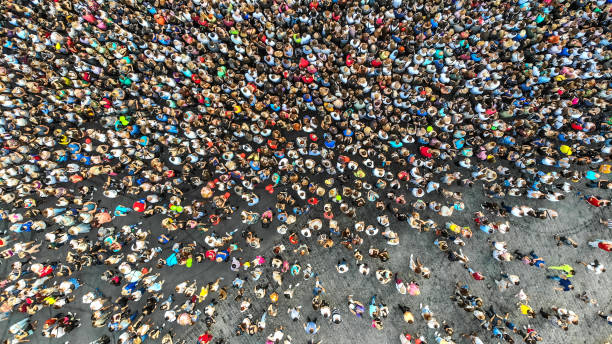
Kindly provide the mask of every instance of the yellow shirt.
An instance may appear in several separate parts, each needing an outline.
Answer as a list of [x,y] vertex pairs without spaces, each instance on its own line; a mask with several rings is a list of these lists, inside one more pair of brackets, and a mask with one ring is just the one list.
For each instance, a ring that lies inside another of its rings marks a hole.
[[53,297],[49,296],[47,297],[43,300],[49,304],[49,305],[53,305],[56,301]]
[[523,304],[520,305],[520,310],[522,314],[527,315],[529,311],[530,313],[532,310],[532,308],[530,306]]
[[461,228],[457,225],[455,224],[451,224],[449,229],[453,232],[455,233],[459,233]]

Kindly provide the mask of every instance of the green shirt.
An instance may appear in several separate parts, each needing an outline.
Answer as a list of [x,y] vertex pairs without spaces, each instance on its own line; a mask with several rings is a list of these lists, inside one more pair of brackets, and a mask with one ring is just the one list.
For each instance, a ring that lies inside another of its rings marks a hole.
[[565,265],[557,266],[549,266],[548,269],[559,270],[564,271],[568,278],[569,277],[573,277],[572,271],[573,273],[574,271],[574,270],[570,265],[564,264]]

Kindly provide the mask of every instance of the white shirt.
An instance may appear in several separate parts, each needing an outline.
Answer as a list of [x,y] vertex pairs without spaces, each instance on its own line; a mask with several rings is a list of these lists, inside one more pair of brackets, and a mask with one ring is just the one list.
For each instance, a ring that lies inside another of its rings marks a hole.
[[495,260],[501,261],[501,259],[499,257],[503,255],[503,254],[507,252],[506,250],[494,250],[493,252],[493,256]]
[[175,311],[171,310],[167,310],[164,315],[165,319],[169,322],[174,322],[176,319],[176,315]]
[[511,211],[512,214],[517,217],[522,217],[524,216],[523,213],[520,208],[516,207],[513,207]]
[[292,320],[299,319],[300,313],[298,309],[294,308],[290,309],[290,316]]
[[586,266],[589,271],[596,273],[594,274],[600,274],[604,272],[605,267],[601,264],[595,265],[592,263]]

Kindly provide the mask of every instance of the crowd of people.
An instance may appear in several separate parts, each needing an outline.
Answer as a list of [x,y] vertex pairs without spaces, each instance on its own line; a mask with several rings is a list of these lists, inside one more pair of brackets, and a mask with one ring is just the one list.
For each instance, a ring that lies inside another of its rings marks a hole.
[[[412,252],[405,271],[392,271],[386,262],[400,255],[401,237],[433,241],[448,269],[460,266],[474,282],[494,280],[499,292],[517,288],[522,279],[514,274],[489,275],[462,250],[468,242],[491,250],[492,262],[523,263],[540,271],[540,282],[563,292],[574,291],[573,275],[602,274],[612,246],[610,234],[579,243],[568,234],[550,235],[553,243],[598,253],[595,261],[546,262],[529,244],[513,242],[515,216],[553,222],[559,216],[554,203],[577,199],[591,211],[610,208],[612,153],[610,0],[425,1],[421,0],[78,0],[7,0],[0,3],[0,144],[0,203],[1,233],[0,321],[8,323],[4,344],[26,343],[37,336],[68,339],[78,327],[105,328],[106,335],[86,340],[96,344],[183,343],[231,343],[240,335],[263,336],[267,343],[291,343],[305,334],[289,333],[283,315],[303,323],[306,338],[334,337],[321,322],[336,326],[350,316],[366,320],[373,330],[383,330],[387,318],[401,315],[407,325],[423,321],[430,333],[401,333],[400,343],[451,343],[462,338],[481,344],[491,336],[501,341],[534,343],[543,339],[536,329],[544,320],[521,329],[513,317],[549,320],[563,330],[578,324],[578,314],[555,304],[535,312],[520,289],[516,313],[501,313],[459,281],[452,300],[478,320],[474,332],[455,334],[448,315],[419,299],[422,281],[437,277],[423,253]],[[326,290],[334,266],[338,274],[372,275],[382,286],[394,284],[398,293],[411,298],[398,302],[386,295],[352,295],[350,291]],[[231,336],[219,331],[219,304],[237,311]],[[322,269],[312,262],[312,254],[342,252]],[[195,338],[182,338],[182,329],[202,323],[206,329]],[[592,308],[597,320],[612,324],[610,309]],[[311,292],[312,305],[298,304],[293,293]],[[478,187],[484,191],[477,204],[464,196]],[[419,304],[422,319],[415,318],[406,300]],[[83,282],[94,271],[101,271],[97,284]],[[168,277],[170,269],[185,271],[183,280]],[[612,219],[601,218],[601,226],[612,230]],[[505,234],[503,243],[482,238]],[[235,279],[205,273],[222,270]],[[581,290],[577,297],[598,306]],[[475,221],[465,224],[465,213]]]

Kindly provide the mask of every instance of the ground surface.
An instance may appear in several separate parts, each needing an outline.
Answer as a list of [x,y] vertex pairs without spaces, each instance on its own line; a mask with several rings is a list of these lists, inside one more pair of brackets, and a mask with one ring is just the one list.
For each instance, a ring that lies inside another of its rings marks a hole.
[[[342,312],[343,322],[339,325],[330,324],[319,318],[321,329],[316,338],[325,343],[399,343],[398,335],[404,331],[423,334],[433,343],[433,330],[428,330],[418,314],[419,304],[428,304],[440,322],[445,321],[455,328],[457,342],[466,342],[456,334],[479,330],[477,322],[449,299],[456,282],[468,282],[474,295],[481,296],[486,304],[492,304],[498,312],[510,312],[510,318],[520,326],[529,324],[538,330],[545,343],[577,343],[594,344],[612,341],[612,328],[596,315],[597,310],[612,311],[612,282],[610,271],[601,275],[588,274],[582,266],[575,264],[575,260],[590,261],[596,258],[612,269],[610,255],[603,251],[589,247],[586,242],[595,238],[610,238],[610,232],[598,219],[610,215],[610,209],[600,210],[592,207],[572,194],[564,202],[553,203],[545,201],[537,204],[521,198],[504,200],[509,204],[522,203],[556,209],[560,215],[555,221],[511,217],[512,232],[490,236],[478,230],[462,250],[471,258],[471,266],[486,275],[486,281],[474,281],[458,263],[452,263],[433,245],[434,233],[420,233],[393,219],[391,228],[401,234],[400,246],[387,246],[380,237],[366,238],[361,251],[365,253],[370,246],[388,248],[392,259],[383,265],[366,255],[365,260],[371,267],[385,266],[409,280],[413,278],[407,264],[410,254],[420,257],[424,264],[432,268],[432,277],[428,280],[418,279],[423,293],[419,296],[399,295],[393,284],[381,285],[374,276],[364,277],[359,274],[350,252],[340,245],[327,249],[320,248],[312,237],[305,241],[314,249],[310,256],[301,259],[303,267],[308,261],[314,268],[327,291],[323,297]],[[245,315],[238,312],[239,305],[232,302],[235,292],[231,289],[227,301],[217,307],[219,315],[212,331],[214,337],[226,337],[229,343],[263,343],[266,336],[281,324],[293,339],[292,343],[305,343],[308,339],[302,328],[302,322],[292,323],[286,313],[287,305],[303,305],[302,316],[316,315],[310,305],[314,280],[285,278],[285,284],[301,283],[292,300],[279,299],[279,316],[268,319],[265,335],[235,337],[233,333],[236,326]],[[82,294],[98,288],[114,300],[119,294],[120,288],[111,286],[99,279],[106,267],[93,267],[76,275],[86,284],[77,291],[77,300],[66,309],[78,314],[84,324],[69,335],[57,340],[51,340],[37,335],[31,338],[31,343],[61,343],[86,344],[105,333],[117,337],[106,330],[91,328],[89,307],[80,302]],[[579,271],[574,279],[576,292],[560,292],[553,290],[555,283],[545,278],[547,271],[525,265],[518,261],[502,263],[493,260],[487,238],[507,242],[510,251],[517,249],[526,252],[533,250],[550,264],[571,264]],[[521,276],[521,286],[530,298],[530,305],[535,309],[557,306],[573,310],[580,316],[580,324],[565,332],[540,318],[531,321],[519,314],[514,296],[519,291],[518,287],[502,293],[495,287],[494,278],[498,278],[501,270]],[[164,293],[167,297],[177,283],[190,279],[203,283],[224,276],[224,284],[230,285],[234,275],[227,264],[204,262],[189,269],[183,266],[165,267],[159,271],[166,281]],[[366,305],[374,293],[392,308],[391,316],[384,321],[384,328],[381,332],[371,328],[367,319],[357,319],[348,312],[346,298],[350,294]],[[467,210],[453,215],[452,220],[458,224],[473,224],[471,217],[484,199],[481,187],[463,188]],[[263,229],[257,224],[254,229],[265,238],[261,250],[246,249],[240,255],[251,258],[258,254],[271,255],[270,247],[281,241],[291,246],[274,228]],[[167,323],[165,330],[174,327],[178,337],[191,344],[205,329],[203,322],[191,327],[183,327]],[[557,247],[552,237],[557,233],[569,235],[581,244],[577,249],[566,246]],[[418,319],[414,325],[405,324],[397,307],[398,303],[409,305]],[[51,252],[47,250],[37,256],[38,260],[63,259],[67,251],[63,249]],[[236,216],[216,230],[220,233],[245,227]],[[157,236],[161,214],[144,220],[145,226]],[[335,271],[335,263],[344,256],[352,269],[342,276]],[[586,305],[575,297],[575,293],[583,291],[598,301],[598,306]],[[267,306],[267,298],[255,302],[251,313],[257,319]],[[199,232],[179,232],[179,239],[203,241],[204,235]],[[23,318],[23,314],[13,313],[8,321],[0,322],[0,333],[5,333],[9,325]],[[363,208],[358,216],[374,223],[376,213],[371,208]],[[132,204],[128,199],[117,198],[113,200],[104,199],[103,203],[109,207],[118,204]],[[56,313],[46,308],[34,317],[41,322]],[[135,218],[123,217],[114,220],[115,226],[136,222]],[[268,196],[264,196],[256,209],[264,209],[273,204]],[[6,262],[0,266],[0,276],[5,276],[10,268]],[[295,225],[298,229],[312,214],[301,217]],[[494,344],[486,332],[480,330],[481,339]],[[155,322],[163,324],[162,313],[156,315]],[[350,224],[348,219],[340,217],[341,226]],[[440,225],[448,220],[432,216]],[[255,282],[250,281],[245,285],[251,291]],[[169,248],[165,248],[162,257],[168,256]],[[296,255],[283,257],[291,262]],[[515,335],[517,343],[523,341]],[[194,189],[193,198],[199,193]],[[178,297],[179,304],[185,300]]]

